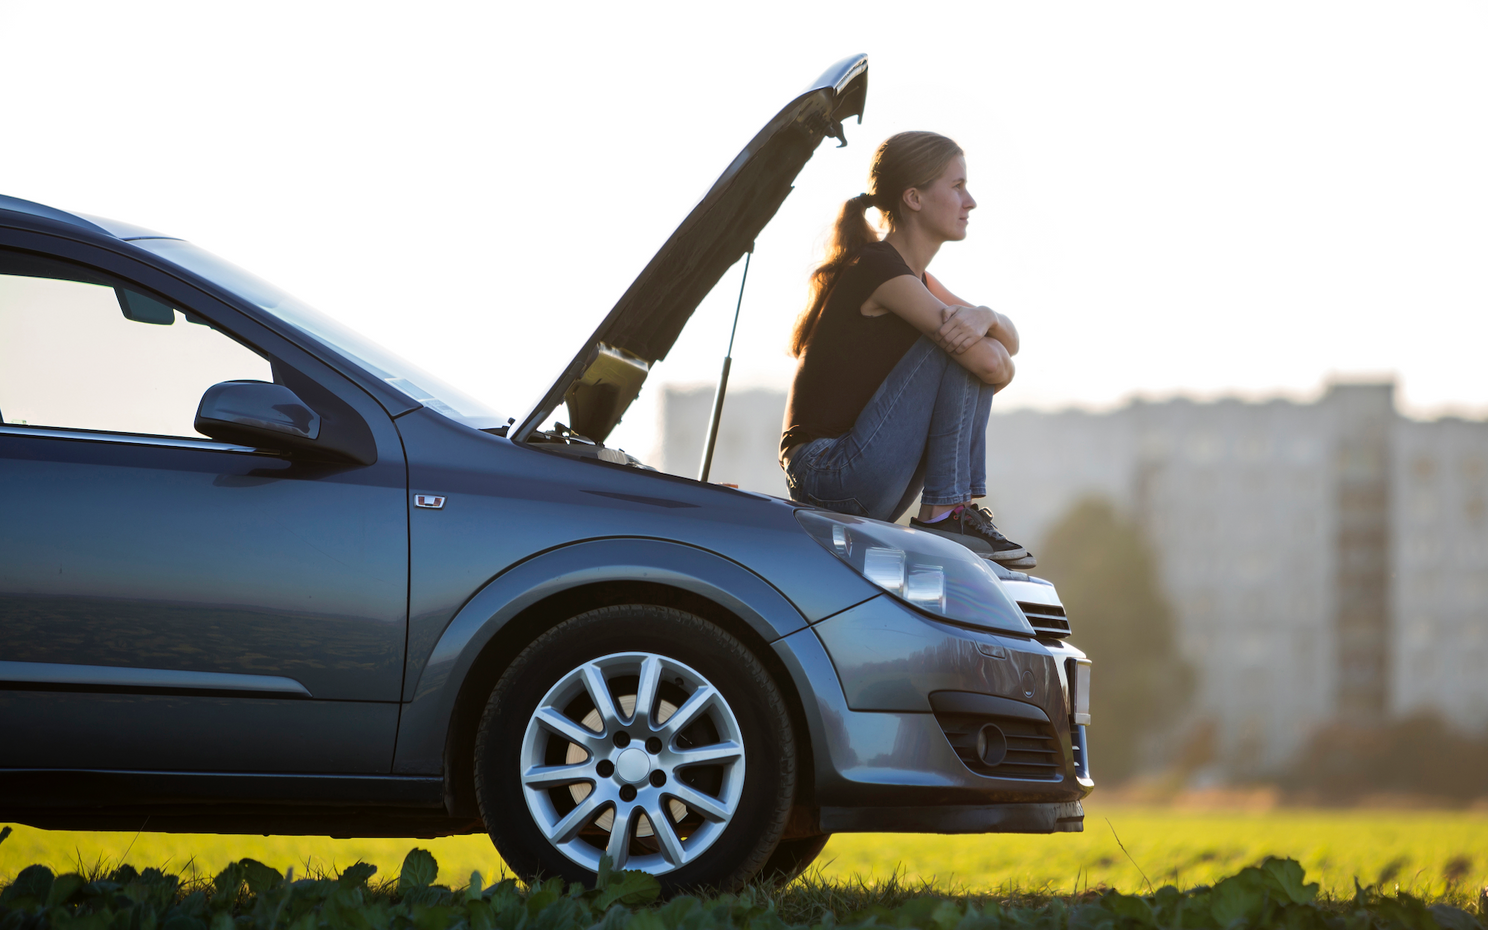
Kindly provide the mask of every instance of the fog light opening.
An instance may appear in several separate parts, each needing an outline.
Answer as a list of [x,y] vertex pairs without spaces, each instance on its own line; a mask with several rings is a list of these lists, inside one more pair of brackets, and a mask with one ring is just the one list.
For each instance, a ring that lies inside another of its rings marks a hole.
[[976,741],[976,749],[978,757],[986,764],[994,766],[1000,764],[1007,755],[1007,743],[1005,735],[997,726],[988,723],[978,731]]

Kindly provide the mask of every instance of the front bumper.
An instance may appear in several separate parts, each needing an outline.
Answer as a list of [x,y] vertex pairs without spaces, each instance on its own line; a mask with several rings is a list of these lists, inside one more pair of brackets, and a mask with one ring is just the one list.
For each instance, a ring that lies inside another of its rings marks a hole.
[[1014,833],[1043,834],[1061,832],[1083,832],[1084,811],[1080,801],[1064,802],[1024,802],[1000,804],[893,807],[822,807],[818,814],[822,833],[889,832],[957,834],[976,833]]
[[[811,737],[815,794],[811,812],[822,832],[1052,833],[1082,830],[1082,799],[1092,791],[1082,727],[1073,727],[1067,702],[1066,660],[1084,655],[1067,644],[973,630],[930,619],[882,595],[778,641],[775,648],[796,680]],[[978,723],[974,713],[948,714],[946,708],[974,712],[978,702],[1013,713],[1039,739],[1041,766],[988,766],[965,760],[966,726]]]

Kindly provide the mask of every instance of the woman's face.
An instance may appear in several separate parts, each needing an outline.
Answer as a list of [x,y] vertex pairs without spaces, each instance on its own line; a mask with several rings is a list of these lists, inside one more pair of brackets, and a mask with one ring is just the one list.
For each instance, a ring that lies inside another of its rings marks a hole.
[[957,155],[948,164],[942,175],[925,188],[913,189],[908,193],[917,194],[920,208],[916,213],[917,222],[928,232],[945,241],[957,241],[965,239],[969,212],[978,205],[967,189],[965,158]]

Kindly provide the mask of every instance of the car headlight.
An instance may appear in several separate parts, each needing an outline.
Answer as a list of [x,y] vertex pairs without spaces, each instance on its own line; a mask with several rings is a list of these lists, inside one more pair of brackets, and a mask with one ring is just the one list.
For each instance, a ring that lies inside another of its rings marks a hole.
[[957,622],[1032,636],[1034,631],[1019,608],[1004,591],[992,567],[966,547],[938,535],[884,522],[802,509],[796,515],[803,528],[827,550],[893,596],[913,606]]

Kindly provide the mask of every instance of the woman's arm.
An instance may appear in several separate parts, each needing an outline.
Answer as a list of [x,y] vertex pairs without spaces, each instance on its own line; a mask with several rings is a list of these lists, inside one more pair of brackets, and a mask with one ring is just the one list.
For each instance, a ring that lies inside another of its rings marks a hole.
[[[1009,350],[999,339],[978,335],[968,340],[951,343],[940,333],[948,318],[955,310],[928,290],[920,280],[909,275],[901,275],[885,282],[877,288],[860,310],[867,316],[879,316],[890,311],[933,340],[951,355],[954,360],[985,383],[1000,389],[1012,380],[1014,370]],[[975,310],[986,308],[965,308]]]
[[[950,342],[953,336],[959,334],[964,341],[968,330],[979,336],[988,336],[1002,343],[1012,356],[1019,352],[1019,337],[1016,329],[1009,317],[985,307],[978,307],[948,291],[935,277],[927,272],[926,277],[930,293],[953,309],[953,313],[946,315],[941,328]],[[974,331],[983,324],[984,319],[991,319],[991,324],[979,332]],[[962,310],[984,311],[979,314],[963,313]]]

